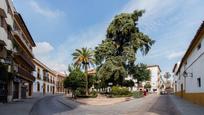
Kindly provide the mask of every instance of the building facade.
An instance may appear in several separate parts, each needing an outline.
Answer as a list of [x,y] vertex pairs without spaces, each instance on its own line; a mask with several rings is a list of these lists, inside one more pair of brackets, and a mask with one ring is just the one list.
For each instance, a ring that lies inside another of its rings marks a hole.
[[173,87],[174,93],[180,92],[180,88],[181,89],[179,84],[183,84],[182,81],[177,74],[176,74],[180,65],[180,62],[179,62],[175,64],[172,72],[173,72]]
[[47,67],[47,66],[43,64],[43,63],[36,59],[33,60],[33,61],[35,65],[35,70],[34,75],[36,80],[35,81],[33,84],[34,88],[33,86],[33,92],[35,96],[44,95],[55,94],[56,92],[56,81],[57,77],[55,72]]
[[151,75],[150,79],[151,77],[150,81],[146,81],[149,82],[150,82],[151,86],[151,92],[158,92],[159,93],[160,92],[160,88],[161,76],[161,70],[159,66],[160,65],[150,65],[146,67],[148,68],[146,69],[150,70]]
[[161,78],[161,70],[159,66],[160,65],[151,65],[147,66],[147,68],[150,72],[150,80],[145,81],[139,84],[138,83],[136,79],[134,79],[132,75],[128,75],[128,77],[124,79],[127,80],[134,80],[132,81],[136,84],[131,88],[131,91],[137,91],[138,89],[140,90],[144,90],[144,88],[145,84],[149,84],[151,85],[150,92],[160,92],[160,89],[163,88],[159,85],[162,85],[163,82]]
[[176,87],[175,90],[176,95],[180,96],[181,97],[194,103],[199,104],[204,106],[204,70],[203,72],[204,64],[204,22],[203,22],[197,32],[194,38],[191,42],[190,45],[187,50],[181,61],[181,62],[177,70],[175,69],[174,68],[175,78],[174,83],[176,83],[175,86]]
[[66,75],[59,72],[56,72],[56,93],[60,94],[64,94],[66,91],[64,88],[63,82],[66,77]]
[[35,48],[35,43],[22,17],[15,9],[13,5],[11,0],[1,0],[0,3],[0,45],[0,52],[1,62],[2,68],[0,74],[4,74],[0,77],[5,80],[0,80],[1,81],[0,86],[1,93],[3,94],[2,92],[7,95],[7,100],[10,101],[17,99],[26,98],[32,96],[32,92],[33,82],[35,79],[33,75],[32,74],[35,68],[35,67],[32,61],[34,56],[32,50],[34,46]]

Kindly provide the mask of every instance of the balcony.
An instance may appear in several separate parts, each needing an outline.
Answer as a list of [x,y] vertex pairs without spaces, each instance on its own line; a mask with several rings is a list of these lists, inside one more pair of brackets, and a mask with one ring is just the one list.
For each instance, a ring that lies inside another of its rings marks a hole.
[[24,52],[20,51],[19,51],[15,54],[15,58],[18,58],[22,60],[31,68],[32,68],[33,71],[35,69],[35,65],[33,64],[32,59],[29,58]]
[[31,45],[30,47],[27,41],[26,43],[26,41],[25,37],[21,31],[16,29],[17,30],[12,31],[12,34],[17,42],[28,52],[31,56],[33,56],[32,49]]
[[32,73],[27,71],[21,67],[18,67],[18,74],[19,74],[26,79],[28,79],[34,81],[35,79],[35,78],[32,74]]

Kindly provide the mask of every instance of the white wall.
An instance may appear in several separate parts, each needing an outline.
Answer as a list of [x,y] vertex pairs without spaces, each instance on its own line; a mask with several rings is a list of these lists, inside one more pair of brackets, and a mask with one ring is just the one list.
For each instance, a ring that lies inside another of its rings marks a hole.
[[[190,55],[187,60],[187,66],[186,64],[185,68],[183,64],[182,67],[180,71],[180,75],[181,79],[179,82],[180,84],[182,83],[186,85],[184,85],[184,89],[185,89],[187,93],[199,93],[204,92],[204,53],[203,55],[204,51],[204,36],[203,36],[200,42],[201,43],[201,47],[198,51],[197,49],[197,45],[194,49]],[[183,76],[183,72],[186,71],[188,73],[192,73],[193,75],[193,77],[188,76],[186,79],[186,81],[184,77]],[[198,87],[197,78],[201,77],[199,78],[201,78],[201,87]],[[179,90],[177,91],[180,91],[180,87],[178,87]]]
[[148,69],[150,70],[151,74],[151,81],[150,81],[152,88],[151,86],[151,91],[153,91],[153,89],[157,89],[158,91],[158,86],[159,82],[158,84],[159,81],[158,80],[160,76],[160,71],[158,67],[156,66],[154,67],[149,67]]
[[[55,86],[55,84],[43,81],[43,69],[37,65],[35,65],[36,67],[35,66],[36,69],[34,73],[33,73],[36,79],[34,83],[33,84],[33,92],[36,93],[43,93],[43,84],[47,85],[46,86],[46,89],[45,90],[46,94],[52,94],[53,92],[53,88],[51,91],[51,87]],[[40,81],[38,78],[37,80],[37,71],[38,67],[40,70],[40,79],[41,77]],[[38,81],[40,84],[40,91],[37,91],[37,85]],[[49,74],[49,80],[51,78],[50,75],[52,74]],[[47,92],[48,90],[48,85],[49,87],[49,92]],[[54,77],[53,74],[52,76]]]
[[[13,46],[11,40],[8,39],[7,33],[4,28],[0,27],[0,40],[3,40],[6,44],[6,49],[8,50],[12,50]],[[5,0],[1,0],[0,3],[0,8],[4,9],[5,12],[7,16],[7,18],[5,18],[7,23],[7,24],[11,25],[12,29],[13,27],[13,19],[12,19],[10,14],[6,11],[9,11],[7,10],[7,6]],[[11,6],[12,8],[12,5]]]

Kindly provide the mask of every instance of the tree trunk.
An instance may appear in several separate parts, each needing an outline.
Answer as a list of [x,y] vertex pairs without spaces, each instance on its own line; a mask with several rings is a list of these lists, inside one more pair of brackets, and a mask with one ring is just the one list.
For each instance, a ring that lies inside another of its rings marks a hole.
[[89,91],[88,86],[88,68],[89,67],[85,66],[85,75],[86,79],[85,77],[86,81],[86,96],[88,96],[88,91],[89,93],[88,89]]

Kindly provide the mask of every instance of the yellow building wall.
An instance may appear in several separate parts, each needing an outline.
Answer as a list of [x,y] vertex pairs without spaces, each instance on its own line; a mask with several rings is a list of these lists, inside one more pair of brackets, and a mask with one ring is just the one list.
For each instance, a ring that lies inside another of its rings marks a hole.
[[196,104],[203,106],[204,106],[204,93],[183,93],[183,97],[182,97],[182,93],[180,92],[176,92],[175,95],[180,97],[184,99],[193,103]]

